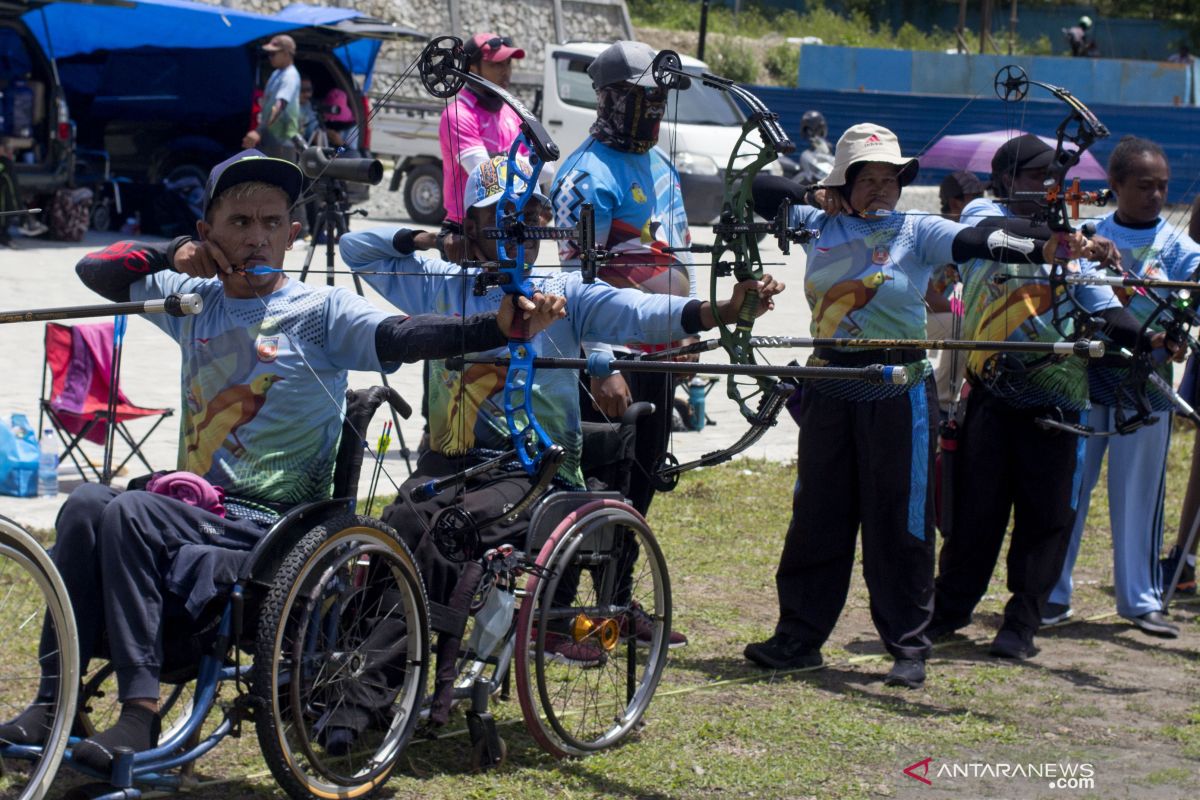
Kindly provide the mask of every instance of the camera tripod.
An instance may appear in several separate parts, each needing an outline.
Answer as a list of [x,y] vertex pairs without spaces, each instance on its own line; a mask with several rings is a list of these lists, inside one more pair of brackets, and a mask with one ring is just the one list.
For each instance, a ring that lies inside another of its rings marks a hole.
[[[335,264],[335,245],[342,234],[348,232],[350,215],[366,216],[366,211],[351,209],[345,182],[326,177],[316,180],[312,202],[320,202],[311,232],[312,236],[299,279],[304,282],[308,276],[320,236],[324,236],[327,286],[334,286]],[[399,447],[399,452],[405,463],[408,473],[412,475],[411,452],[405,441],[396,410],[389,406]],[[356,292],[361,298],[364,294],[360,276],[352,274]],[[379,374],[384,386],[390,388],[386,374],[382,370]]]

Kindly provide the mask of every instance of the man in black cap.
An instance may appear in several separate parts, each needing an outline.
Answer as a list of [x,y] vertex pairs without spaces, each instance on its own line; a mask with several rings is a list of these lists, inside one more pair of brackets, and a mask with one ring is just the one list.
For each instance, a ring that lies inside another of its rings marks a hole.
[[[953,528],[940,554],[933,619],[926,633],[933,639],[968,625],[975,607],[986,591],[1011,518],[1015,521],[1007,558],[1007,585],[1012,594],[989,652],[1002,658],[1023,659],[1035,655],[1034,636],[1041,623],[1041,601],[1058,579],[1074,521],[1077,472],[1082,468],[1080,438],[1070,427],[1086,424],[1089,395],[1085,361],[1079,358],[1031,354],[971,352],[966,360],[969,387],[954,466]],[[1043,265],[1009,265],[978,259],[960,265],[963,282],[963,329],[967,339],[1054,342],[1078,336],[1070,319],[1057,319],[1058,288],[1048,285]],[[997,199],[977,198],[963,207],[961,223],[994,229],[997,241],[1024,236],[1047,237],[1046,226],[1028,218],[1044,205],[1045,182],[1055,161],[1055,150],[1033,134],[1007,140],[992,158],[991,184]],[[1074,299],[1096,319],[1109,339],[1132,350],[1140,340],[1140,325],[1116,299],[1109,287],[1073,287]],[[1091,261],[1104,264],[1120,260],[1114,244],[1101,237],[1091,237],[1086,253]],[[996,274],[1041,278],[996,283]],[[1164,338],[1159,333],[1146,344],[1161,347]]]
[[[203,312],[187,317],[148,316],[180,345],[183,365],[179,468],[224,491],[223,503],[204,509],[152,491],[122,491],[87,482],[71,493],[59,514],[52,557],[68,589],[77,620],[81,675],[106,632],[123,710],[115,725],[75,746],[74,759],[102,773],[109,771],[116,746],[143,752],[157,744],[163,629],[170,620],[186,626],[218,593],[221,576],[235,575],[244,555],[291,505],[329,497],[342,422],[348,370],[391,371],[403,363],[502,346],[513,315],[511,303],[499,313],[466,318],[388,316],[351,291],[290,281],[280,268],[300,229],[289,221],[289,208],[300,194],[303,178],[297,165],[248,149],[213,168],[205,188],[204,216],[194,237],[182,236],[166,244],[122,242],[84,257],[76,269],[85,284],[112,302],[155,300],[176,293],[197,293],[203,298]],[[35,703],[0,729],[0,742],[43,744],[53,721],[53,679],[45,679]],[[521,307],[535,331],[562,315],[562,299],[539,295]],[[44,641],[43,675],[55,674],[57,656],[46,650]]]
[[[551,192],[551,206],[558,226],[575,226],[584,202],[594,208],[596,243],[617,256],[598,271],[601,278],[619,288],[637,288],[649,293],[677,295],[682,305],[694,294],[694,274],[690,252],[670,252],[692,243],[677,172],[656,144],[667,104],[667,92],[656,85],[651,68],[657,51],[642,42],[618,41],[601,52],[587,68],[597,95],[596,119],[586,140],[560,164]],[[646,476],[655,470],[668,448],[674,383],[667,373],[636,373],[629,379],[616,372],[608,378],[593,379],[583,402],[584,419],[618,420],[633,400],[654,402],[657,411],[638,428],[636,460],[642,471],[631,492],[631,504],[644,515],[655,492]],[[578,263],[579,243],[565,240],[558,251],[564,264]],[[595,345],[594,350],[609,350],[608,345]]]

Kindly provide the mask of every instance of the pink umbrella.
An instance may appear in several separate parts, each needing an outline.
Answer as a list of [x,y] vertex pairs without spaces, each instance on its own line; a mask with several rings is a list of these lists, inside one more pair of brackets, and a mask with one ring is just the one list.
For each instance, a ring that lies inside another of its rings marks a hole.
[[[990,176],[992,158],[997,149],[1009,139],[1026,134],[1018,130],[999,130],[981,133],[942,136],[920,158],[920,166],[958,170],[963,169]],[[1069,172],[1069,176],[1085,180],[1106,178],[1105,170],[1090,152],[1084,152],[1079,164]],[[1037,137],[1052,147],[1056,144],[1054,139],[1042,136]]]

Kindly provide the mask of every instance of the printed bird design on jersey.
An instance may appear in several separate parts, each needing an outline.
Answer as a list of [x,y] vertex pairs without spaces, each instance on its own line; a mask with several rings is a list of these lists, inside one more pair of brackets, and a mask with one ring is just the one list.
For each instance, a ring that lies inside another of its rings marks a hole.
[[185,434],[186,451],[185,460],[187,469],[199,475],[205,475],[211,469],[214,456],[223,446],[239,458],[246,449],[237,434],[238,429],[255,418],[265,402],[268,391],[283,378],[273,373],[266,373],[258,376],[249,383],[232,386],[218,393],[197,415],[198,421]]
[[814,330],[817,337],[833,337],[844,322],[849,332],[854,333],[857,328],[851,316],[852,312],[866,306],[889,278],[882,271],[869,274],[864,277],[837,282],[823,294],[813,316]]
[[[1032,321],[1051,311],[1057,290],[1049,284],[1023,283],[1017,288],[994,288],[993,295],[986,303],[979,317],[980,322],[975,330],[974,338],[983,341],[1007,341],[1023,326],[1027,334],[1020,339],[1035,341],[1038,337],[1036,329],[1032,329]],[[993,355],[994,351],[973,351],[968,357],[968,368],[979,373],[983,368],[984,363]]]

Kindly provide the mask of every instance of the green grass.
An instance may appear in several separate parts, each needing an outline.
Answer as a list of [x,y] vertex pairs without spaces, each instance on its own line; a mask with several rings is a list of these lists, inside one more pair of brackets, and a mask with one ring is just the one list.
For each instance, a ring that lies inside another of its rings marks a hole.
[[[935,28],[926,33],[907,22],[897,29],[873,24],[869,16],[861,10],[843,14],[813,3],[806,13],[767,7],[751,0],[741,3],[741,12],[736,14],[730,6],[711,5],[708,17],[708,32],[758,39],[769,35],[777,38],[815,36],[828,45],[914,50],[941,51],[954,48],[956,43],[955,33]],[[628,5],[632,21],[636,27],[688,31],[698,31],[701,5],[695,0],[629,0]],[[1050,54],[1051,44],[1043,37],[1036,41],[1017,40],[1016,53]],[[978,38],[977,33],[966,31],[967,40],[975,44]],[[1007,40],[1000,32],[996,43],[1004,47]]]
[[[768,635],[776,617],[774,570],[788,522],[794,469],[787,465],[743,461],[685,476],[675,493],[657,497],[650,518],[671,570],[676,627],[690,636],[690,646],[673,654],[643,730],[618,748],[582,760],[554,761],[524,732],[516,699],[493,706],[510,749],[507,765],[488,774],[472,774],[467,736],[413,743],[383,796],[456,800],[460,798],[869,798],[894,795],[915,796],[927,788],[902,775],[902,768],[927,756],[943,761],[1091,761],[1097,765],[1097,790],[1077,796],[1124,797],[1124,785],[1183,786],[1200,770],[1200,665],[1195,646],[1200,629],[1193,605],[1181,611],[1185,638],[1169,645],[1143,636],[1112,616],[1111,561],[1103,480],[1094,501],[1079,563],[1075,606],[1082,621],[1038,637],[1043,654],[1027,664],[1013,666],[987,657],[985,648],[1005,601],[1003,560],[967,638],[937,648],[925,690],[885,690],[879,681],[888,664],[869,618],[866,591],[857,572],[843,616],[826,650],[826,670],[774,675],[754,668],[740,655],[745,643]],[[241,740],[225,742],[198,764],[202,784],[192,796],[212,800],[271,794],[273,783],[258,755],[252,729]],[[1172,443],[1169,480],[1168,537],[1173,537],[1193,435],[1181,430]],[[1045,783],[991,783],[982,780],[955,784],[958,797],[1046,797]],[[450,728],[462,732],[462,716],[454,717]],[[775,435],[795,434],[782,426]]]

